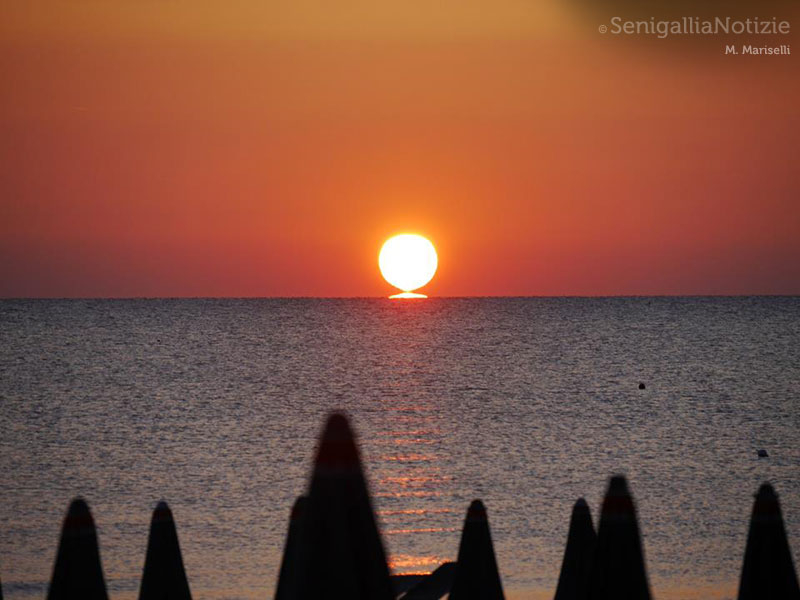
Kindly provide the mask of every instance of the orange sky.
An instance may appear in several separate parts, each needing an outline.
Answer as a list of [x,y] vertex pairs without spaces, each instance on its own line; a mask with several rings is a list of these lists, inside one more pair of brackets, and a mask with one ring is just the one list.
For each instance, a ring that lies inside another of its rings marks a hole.
[[429,235],[440,252],[440,271],[425,291],[434,295],[583,295],[800,293],[799,44],[791,57],[722,56],[726,39],[646,41],[598,34],[600,19],[581,13],[582,6],[555,0],[443,0],[434,4],[348,0],[332,2],[83,0],[79,2],[8,0],[0,8],[0,296],[382,296],[393,292],[377,270],[377,253],[384,238],[405,230]]

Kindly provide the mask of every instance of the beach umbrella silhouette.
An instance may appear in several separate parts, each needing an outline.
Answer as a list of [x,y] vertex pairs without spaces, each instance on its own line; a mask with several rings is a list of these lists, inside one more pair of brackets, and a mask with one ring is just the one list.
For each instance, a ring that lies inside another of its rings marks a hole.
[[778,498],[771,485],[765,482],[759,489],[753,506],[738,595],[738,600],[757,600],[768,598],[772,600],[800,600],[800,590],[785,530]]
[[650,595],[635,508],[624,477],[615,475],[611,480],[602,506],[591,576],[589,596],[590,600],[648,600]]
[[292,508],[287,536],[284,549],[275,596],[275,600],[289,600],[296,597],[298,586],[297,576],[298,566],[301,562],[301,532],[304,516],[307,510],[308,500],[306,496],[300,496],[296,500]]
[[445,595],[451,590],[456,568],[456,562],[444,562],[434,571],[425,577],[418,583],[411,588],[402,598],[402,600],[437,600]]
[[591,515],[588,505],[584,499],[580,498],[574,505],[571,516],[567,541],[560,574],[554,600],[584,600],[588,597],[589,583],[597,538],[592,522]]
[[152,516],[145,561],[139,596],[139,600],[191,600],[191,595],[180,550],[176,528],[171,511],[165,501],[160,501],[156,507]]
[[504,595],[494,552],[486,510],[481,500],[474,500],[469,507],[462,532],[454,580],[449,596],[450,600],[490,600],[503,599]]
[[388,600],[393,598],[388,566],[376,523],[354,436],[346,417],[338,412],[328,418],[320,440],[308,493],[307,507],[300,530],[302,551],[298,566],[298,599],[334,598]]
[[95,525],[87,504],[83,499],[77,498],[71,504],[63,524],[61,537],[48,593],[47,600],[108,600],[102,571]]

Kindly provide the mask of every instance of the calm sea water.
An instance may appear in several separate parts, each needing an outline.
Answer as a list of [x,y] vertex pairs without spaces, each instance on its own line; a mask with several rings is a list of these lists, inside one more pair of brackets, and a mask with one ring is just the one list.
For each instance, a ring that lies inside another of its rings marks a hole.
[[[99,528],[102,561],[111,597],[136,599],[152,508],[163,497],[173,508],[192,590],[197,599],[267,598],[275,585],[291,503],[305,489],[317,436],[327,413],[336,407],[348,411],[360,439],[362,455],[393,569],[398,573],[428,570],[456,555],[463,516],[473,497],[486,503],[504,585],[510,597],[547,598],[555,589],[573,501],[585,495],[595,519],[609,474],[626,473],[637,503],[651,585],[657,598],[734,598],[754,491],[764,479],[773,482],[780,496],[796,564],[800,545],[800,298],[640,298],[594,299],[255,300],[0,301],[0,577],[7,598],[44,597],[69,499],[82,494],[89,502]],[[770,459],[757,459],[757,448],[767,448]]]

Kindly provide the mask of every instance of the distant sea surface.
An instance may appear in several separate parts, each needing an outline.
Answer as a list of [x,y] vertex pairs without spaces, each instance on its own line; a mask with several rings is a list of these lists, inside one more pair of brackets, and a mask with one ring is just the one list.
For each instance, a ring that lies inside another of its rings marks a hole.
[[[86,497],[98,525],[101,556],[111,598],[136,599],[151,513],[158,499],[167,499],[174,513],[190,585],[196,599],[264,599],[274,591],[292,501],[306,489],[317,438],[327,413],[336,408],[349,412],[356,433],[384,540],[394,572],[428,571],[456,557],[462,523],[470,500],[480,497],[486,504],[503,582],[509,598],[551,598],[557,582],[573,502],[582,495],[589,502],[595,524],[609,475],[626,474],[637,506],[651,588],[659,600],[735,598],[753,497],[761,481],[771,481],[779,495],[796,565],[800,548],[800,298],[755,297],[751,298],[630,298],[440,299],[393,301],[380,299],[150,300],[10,300],[0,302],[0,577],[6,598],[44,598],[66,509],[73,496]],[[770,458],[757,458],[758,448],[767,449]]]

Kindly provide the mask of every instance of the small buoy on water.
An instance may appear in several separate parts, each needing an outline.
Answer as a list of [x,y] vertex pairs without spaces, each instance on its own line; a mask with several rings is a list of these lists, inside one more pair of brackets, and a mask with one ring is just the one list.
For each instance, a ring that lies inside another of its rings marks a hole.
[[765,458],[769,456],[766,450],[764,449],[759,449],[757,453],[758,457],[761,458]]
[[642,390],[646,389],[646,387],[644,383],[639,383],[638,389]]

